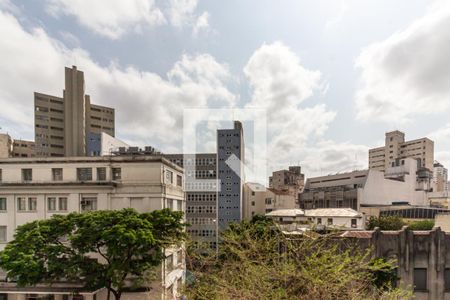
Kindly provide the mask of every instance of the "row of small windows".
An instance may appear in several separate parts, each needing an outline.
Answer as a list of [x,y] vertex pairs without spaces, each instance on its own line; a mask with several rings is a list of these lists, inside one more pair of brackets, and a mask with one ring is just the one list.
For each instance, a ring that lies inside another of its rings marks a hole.
[[[76,168],[77,176],[77,181],[92,181],[93,179],[92,172],[92,168]],[[51,168],[52,176],[52,181],[63,181],[63,168]],[[21,169],[22,181],[29,182],[33,181],[33,169],[27,169]],[[106,181],[106,167],[98,167],[97,170],[97,181]],[[121,180],[121,168],[111,168],[112,176],[112,180]],[[2,181],[2,169],[0,169],[0,181]]]
[[188,229],[187,231],[189,235],[196,237],[216,237],[216,230],[206,230]]
[[198,202],[212,202],[216,201],[216,194],[196,194],[188,193],[187,196],[187,201]]
[[215,213],[216,211],[216,206],[210,206],[200,205],[198,206],[188,205],[186,209],[186,212],[189,213]]
[[198,217],[200,218],[187,218],[187,223],[193,225],[211,225],[215,224],[216,220],[213,218],[202,218]]

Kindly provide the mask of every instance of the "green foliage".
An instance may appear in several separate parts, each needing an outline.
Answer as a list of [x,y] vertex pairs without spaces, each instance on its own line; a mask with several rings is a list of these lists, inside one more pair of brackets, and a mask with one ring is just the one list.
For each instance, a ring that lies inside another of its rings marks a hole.
[[432,230],[435,224],[434,220],[423,220],[419,221],[416,221],[409,224],[408,225],[411,230]]
[[382,230],[399,230],[404,226],[407,224],[400,217],[396,216],[386,216],[376,217],[372,216],[369,220],[367,227],[369,230],[373,230],[375,227],[379,227],[381,231]]
[[126,209],[118,211],[95,211],[81,214],[73,213],[66,215],[56,215],[47,220],[38,220],[18,227],[14,238],[0,254],[0,267],[6,270],[9,278],[14,278],[19,286],[28,286],[47,282],[68,280],[77,282],[82,281],[87,288],[107,287],[114,295],[119,300],[125,287],[125,279],[133,278],[135,284],[139,285],[154,267],[160,264],[163,257],[163,248],[180,242],[185,238],[182,221],[183,216],[182,212],[174,212],[168,209],[141,214],[132,209]]
[[310,237],[302,236],[288,237],[281,233],[271,221],[266,219],[255,219],[230,226],[221,237],[221,245],[217,254],[197,256],[197,252],[189,253],[188,265],[197,280],[185,289],[189,299],[323,299],[403,299],[407,299],[409,294],[401,290],[393,290],[390,286],[392,279],[391,274],[395,267],[395,262],[382,260],[371,260],[371,251],[362,251],[353,244],[345,244],[346,240],[336,239],[331,235]]

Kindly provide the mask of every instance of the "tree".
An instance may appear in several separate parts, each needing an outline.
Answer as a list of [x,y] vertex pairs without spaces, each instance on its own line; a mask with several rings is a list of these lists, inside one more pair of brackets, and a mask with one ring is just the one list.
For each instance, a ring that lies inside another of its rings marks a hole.
[[210,255],[202,255],[198,257],[196,252],[188,253],[188,267],[193,272],[195,280],[185,291],[189,299],[243,299],[247,300],[260,299],[400,299],[407,299],[410,293],[399,289],[393,289],[390,284],[392,280],[392,272],[395,268],[395,262],[377,259],[373,261],[371,250],[361,250],[358,246],[340,238],[336,239],[334,235],[318,235],[312,232],[310,236],[300,235],[287,235],[282,233],[273,222],[267,219],[258,219],[231,225],[221,236],[221,242],[218,252]]
[[119,211],[95,211],[81,214],[77,213],[72,213],[68,215],[55,215],[50,219],[31,222],[17,228],[14,240],[10,242],[0,254],[0,267],[6,270],[8,278],[14,278],[19,286],[27,286],[58,281],[82,282],[86,288],[97,288],[104,287],[108,288],[108,299],[111,292],[119,300],[125,288],[125,280],[132,280],[137,287],[142,284],[146,276],[155,266],[159,265],[164,257],[163,248],[180,243],[185,237],[182,212],[175,212],[167,209],[141,214],[132,209],[124,209]]
[[375,227],[379,227],[381,231],[382,230],[399,230],[404,226],[407,224],[398,216],[385,216],[375,217],[373,216],[369,218],[368,226],[367,226],[369,230],[373,230]]

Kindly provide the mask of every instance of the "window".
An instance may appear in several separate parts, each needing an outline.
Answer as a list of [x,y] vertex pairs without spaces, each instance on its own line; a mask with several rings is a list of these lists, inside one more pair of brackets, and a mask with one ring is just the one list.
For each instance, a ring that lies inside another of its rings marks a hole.
[[181,188],[182,184],[182,176],[181,175],[177,175],[177,186],[180,186]]
[[415,268],[414,271],[414,290],[417,291],[426,291],[427,289],[427,269],[425,268]]
[[444,272],[444,283],[445,291],[448,292],[450,291],[450,269],[448,268],[446,268]]
[[112,168],[112,180],[121,180],[121,168]]
[[333,219],[332,218],[328,218],[327,220],[327,224],[329,225],[333,225]]
[[106,179],[106,168],[104,167],[100,167],[98,168],[97,169],[97,181],[105,181]]
[[251,204],[251,206],[255,206],[255,201],[252,201]]
[[32,169],[22,169],[22,180],[25,181],[32,181]]
[[166,183],[173,183],[173,172],[172,172],[168,170],[166,170]]
[[52,175],[53,181],[62,181],[63,179],[63,169],[61,168],[53,168],[52,171]]
[[93,197],[83,197],[80,203],[80,210],[84,212],[87,211],[92,211],[97,210],[97,198]]
[[77,168],[77,180],[80,181],[91,181],[92,179],[92,168]]
[[272,198],[266,198],[265,200],[265,204],[268,205],[272,204]]
[[352,228],[356,228],[357,226],[357,219],[351,219],[351,226]]
[[59,206],[59,210],[62,211],[67,211],[67,197],[59,197],[58,201]]
[[31,211],[36,211],[37,207],[37,198],[33,197],[29,197],[28,200],[28,210]]
[[5,226],[0,226],[0,242],[4,242],[3,243],[7,241],[7,227]]
[[0,211],[6,211],[7,209],[7,199],[5,198],[0,198]]
[[17,206],[19,211],[26,211],[26,198],[24,197],[18,197],[17,200]]
[[0,169],[0,183],[2,180],[2,169]]
[[317,218],[317,224],[321,225],[322,223],[322,219],[321,218]]
[[48,211],[56,211],[56,197],[48,197],[47,199],[47,203]]

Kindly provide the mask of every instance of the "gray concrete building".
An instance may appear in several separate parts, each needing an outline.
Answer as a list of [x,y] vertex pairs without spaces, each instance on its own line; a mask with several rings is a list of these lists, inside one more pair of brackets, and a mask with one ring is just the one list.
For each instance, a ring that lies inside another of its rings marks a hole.
[[9,134],[0,134],[0,158],[21,157],[35,157],[35,143],[32,141],[14,139],[13,140]]
[[395,166],[387,168],[385,172],[371,169],[310,178],[306,182],[304,190],[300,197],[300,208],[304,209],[323,208],[333,208],[348,207],[357,210],[362,206],[384,206],[402,203],[417,206],[426,206],[428,201],[427,194],[431,186],[431,179],[429,171],[423,173],[425,169],[420,166],[420,161],[412,158],[405,158],[407,159],[397,160]]
[[199,245],[215,249],[217,241],[217,153],[200,153],[196,154],[164,154],[171,162],[184,168],[185,176],[186,206],[186,222],[191,225],[187,230],[187,232],[195,243]]
[[245,158],[245,149],[243,132],[243,128],[241,122],[235,120],[233,129],[218,129],[217,134],[217,174],[219,181],[218,201],[217,206],[218,227],[219,231],[227,226],[231,222],[240,222],[243,218],[243,186],[245,182],[244,166]]
[[95,139],[100,133],[104,132],[114,137],[115,133],[115,112],[113,108],[95,105],[91,103],[89,95],[85,94],[85,88],[84,73],[74,66],[71,68],[65,68],[65,87],[62,98],[55,96],[35,92],[34,96],[35,114],[35,130],[36,156],[40,157],[83,156],[88,155],[89,141]]
[[353,240],[364,249],[371,247],[376,257],[392,258],[397,260],[397,275],[399,279],[394,284],[413,290],[415,299],[422,300],[441,300],[450,299],[450,236],[444,232],[439,228],[435,228],[430,231],[413,231],[405,227],[399,231],[381,231],[377,229],[373,231],[349,231],[342,234],[342,238]]

